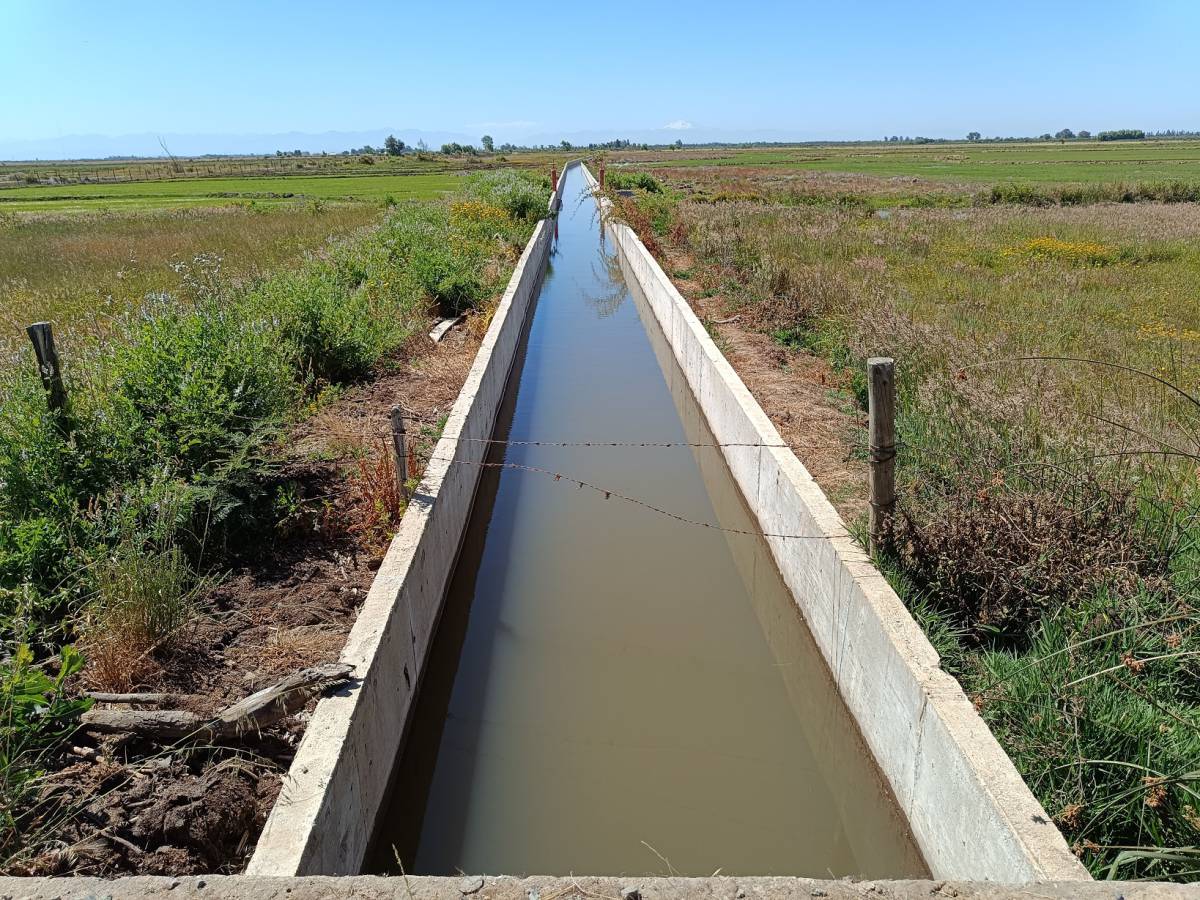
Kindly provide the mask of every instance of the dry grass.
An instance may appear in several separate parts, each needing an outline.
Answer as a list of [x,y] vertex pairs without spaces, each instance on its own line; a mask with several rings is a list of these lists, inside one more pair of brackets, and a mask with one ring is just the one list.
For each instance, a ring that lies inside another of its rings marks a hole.
[[88,660],[83,677],[90,687],[101,691],[126,692],[143,683],[161,668],[153,655],[168,645],[193,617],[196,598],[206,583],[196,577],[183,553],[175,546],[160,552],[144,551],[132,544],[124,544],[95,564],[96,594],[87,607],[80,630],[80,646]]
[[219,268],[224,278],[234,281],[257,278],[327,244],[330,240],[381,219],[382,209],[365,204],[328,205],[315,212],[312,205],[298,204],[260,211],[245,205],[131,213],[95,213],[10,215],[0,220],[0,360],[25,341],[23,328],[32,321],[51,320],[69,347],[74,336],[104,336],[111,331],[113,320],[140,306],[145,295],[180,291],[199,264]]
[[[1200,277],[1200,207],[1190,204],[1037,209],[1004,207],[956,210],[898,210],[885,219],[828,206],[783,208],[744,203],[684,204],[678,209],[696,249],[755,297],[752,313],[766,330],[797,329],[816,319],[840,331],[857,356],[888,352],[908,367],[950,372],[980,361],[1044,355],[1077,356],[1124,363],[1164,376],[1185,387],[1200,384],[1200,310],[1191,288]],[[1138,423],[1172,431],[1179,409],[1142,379],[1066,364],[1051,368],[1027,363],[971,373],[1002,406],[1008,397],[1027,397],[1030,386],[1051,382],[1083,431],[1093,431],[1091,416],[1126,408]],[[1095,255],[1028,252],[1029,247],[1103,248],[1106,264],[1093,264]]]
[[[389,439],[381,439],[376,443],[365,443],[360,447],[348,477],[352,500],[353,522],[350,529],[370,542],[384,544],[390,539],[403,514],[406,504],[399,487],[394,456]],[[406,460],[406,468],[412,469],[413,460]],[[406,482],[410,472],[405,472]]]

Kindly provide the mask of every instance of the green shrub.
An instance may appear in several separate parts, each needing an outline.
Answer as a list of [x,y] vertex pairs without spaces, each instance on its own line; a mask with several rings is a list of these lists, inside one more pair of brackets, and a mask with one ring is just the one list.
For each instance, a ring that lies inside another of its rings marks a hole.
[[304,381],[331,383],[352,381],[364,377],[379,358],[386,344],[384,324],[373,320],[371,308],[361,287],[348,284],[330,264],[314,264],[296,273],[282,275],[266,282],[252,299],[275,317],[281,339],[293,355],[293,362]]
[[469,177],[464,188],[465,194],[504,209],[512,218],[526,222],[535,221],[546,214],[550,190],[548,178],[521,170],[504,169],[478,173]]
[[91,706],[91,700],[70,697],[64,687],[67,681],[80,670],[83,660],[73,647],[64,646],[58,654],[57,673],[52,677],[35,665],[33,649],[22,643],[0,666],[0,860],[6,860],[19,850],[26,819],[36,797],[45,753],[75,731],[78,715]]
[[663,193],[663,185],[649,173],[629,171],[618,169],[606,170],[605,179],[605,187],[620,190],[629,190],[638,189],[651,193]]

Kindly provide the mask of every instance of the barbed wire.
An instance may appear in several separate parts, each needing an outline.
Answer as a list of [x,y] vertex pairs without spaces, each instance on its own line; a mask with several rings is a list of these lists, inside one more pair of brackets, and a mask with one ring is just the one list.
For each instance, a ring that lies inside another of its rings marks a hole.
[[[800,449],[855,449],[858,445],[847,442],[815,443],[721,442],[633,440],[621,441],[484,438],[430,434],[406,430],[403,435],[411,441],[427,441],[434,444],[443,440],[453,443],[478,443],[501,446],[526,446],[556,448],[739,448]],[[320,436],[365,439],[373,437],[387,439],[396,437],[402,434],[386,423],[381,423],[377,426],[360,429],[320,429]]]
[[799,535],[730,528],[716,524],[693,519],[670,511],[643,500],[572,477],[563,473],[540,467],[508,462],[474,461],[435,457],[429,457],[428,462],[444,462],[450,464],[522,471],[552,477],[555,482],[565,481],[579,488],[586,488],[603,495],[604,499],[615,498],[644,508],[684,524],[744,536],[801,540],[829,540],[828,535]]
[[[565,441],[456,437],[443,435],[436,438],[429,436],[431,440],[445,440],[451,442],[461,442],[480,443],[511,446],[524,446],[570,448],[606,447],[611,448],[623,447],[628,448],[765,448],[790,449],[790,445],[783,443],[731,442],[720,443],[714,442],[630,441]],[[381,431],[381,435],[397,435],[398,433],[388,428]]]

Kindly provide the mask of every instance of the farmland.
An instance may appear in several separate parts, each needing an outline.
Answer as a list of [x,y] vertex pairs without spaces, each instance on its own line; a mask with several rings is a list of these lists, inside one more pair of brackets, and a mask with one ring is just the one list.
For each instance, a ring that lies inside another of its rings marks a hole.
[[454,174],[427,175],[267,176],[262,177],[191,179],[13,188],[0,192],[0,211],[12,211],[114,209],[138,209],[206,205],[226,205],[237,202],[273,205],[299,199],[338,201],[370,201],[428,199],[453,192],[461,182],[461,176]]
[[[1200,667],[1200,489],[1200,202],[1200,142],[860,145],[624,151],[605,155],[621,214],[639,230],[751,385],[804,383],[813,405],[787,408],[777,422],[834,421],[832,448],[793,428],[787,437],[861,535],[865,358],[883,353],[898,359],[901,506],[896,543],[878,562],[1078,854],[1097,876],[1194,878],[1200,830]],[[88,686],[125,689],[171,683],[182,625],[219,619],[210,602],[240,543],[326,533],[334,512],[357,531],[328,538],[341,550],[385,543],[400,507],[379,488],[394,481],[361,433],[336,434],[300,462],[337,462],[308,483],[280,448],[346,394],[423,363],[412,349],[434,311],[487,313],[549,193],[544,176],[566,153],[495,158],[357,157],[9,165],[0,210],[0,627],[18,652],[0,670],[10,698],[30,684],[55,701],[46,716],[13,707],[0,740],[8,764],[0,778],[0,850],[14,871],[44,871],[42,818],[29,806],[40,772],[78,711],[71,694],[37,679],[44,664]],[[39,318],[52,320],[64,351],[72,405],[65,423],[47,410],[22,327]],[[117,597],[152,581],[166,609],[135,609]],[[130,657],[144,665],[129,676],[103,664]],[[767,346],[756,358],[731,351]]]
[[[122,691],[157,686],[214,704],[246,693],[244,678],[336,658],[353,615],[353,600],[365,589],[404,509],[391,456],[384,455],[376,413],[402,397],[417,414],[435,423],[457,392],[476,343],[467,327],[433,350],[423,335],[438,312],[486,315],[548,202],[549,178],[510,170],[475,172],[449,197],[409,202],[289,203],[271,206],[15,213],[0,221],[0,317],[5,329],[0,377],[0,631],[10,652],[0,664],[0,868],[10,874],[229,871],[241,865],[263,820],[255,796],[275,789],[292,750],[286,741],[261,756],[244,748],[183,748],[180,764],[133,776],[146,757],[126,747],[104,788],[77,782],[69,737],[89,704],[84,689]],[[114,852],[95,830],[106,818],[132,829],[127,807],[148,784],[157,797],[181,790],[235,797],[196,839],[151,828],[136,855]],[[67,400],[60,408],[48,405],[23,327],[35,318],[51,318],[60,340]],[[307,572],[300,597],[289,585],[297,568]]]
[[[610,156],[616,179],[639,169],[656,177],[613,199],[648,242],[757,393],[777,396],[780,384],[819,400],[775,408],[778,423],[809,467],[834,473],[822,483],[860,533],[863,526],[865,359],[893,355],[899,369],[898,470],[902,507],[894,543],[878,562],[1081,859],[1100,877],[1195,878],[1200,824],[1195,762],[1200,756],[1200,591],[1200,491],[1195,480],[1200,454],[1200,206],[1194,202],[1128,202],[1151,193],[1130,180],[1141,165],[1151,177],[1193,178],[1193,148],[1147,144],[1120,148],[964,147],[951,177],[931,169],[953,148],[882,148],[802,160],[807,151],[757,151],[676,161]],[[1075,193],[1057,182],[1063,179],[1123,182],[1121,193]],[[1014,171],[1036,191],[996,192],[988,178]],[[789,422],[840,422],[821,436]]]
[[563,155],[553,153],[523,153],[512,157],[460,157],[426,154],[398,156],[355,156],[203,159],[82,163],[0,163],[0,212],[115,210],[227,205],[238,203],[276,205],[299,199],[335,202],[375,202],[430,199],[456,191],[467,173],[503,166],[546,170]]
[[4,324],[0,353],[7,356],[27,344],[22,328],[34,320],[52,320],[61,338],[71,342],[80,335],[105,335],[120,314],[137,306],[149,294],[177,292],[197,267],[216,269],[226,281],[253,280],[368,225],[381,221],[385,211],[380,204],[331,204],[322,209],[295,201],[266,207],[233,206],[115,212],[38,213],[17,217],[0,226],[0,319]]
[[627,157],[649,167],[684,166],[745,166],[797,171],[831,172],[981,183],[1024,181],[1047,183],[1200,179],[1200,141],[1076,142],[1064,143],[1052,142],[976,144],[965,143],[912,145],[902,144],[802,146],[787,148],[751,148],[733,151],[719,149],[679,151],[673,162],[669,151]]

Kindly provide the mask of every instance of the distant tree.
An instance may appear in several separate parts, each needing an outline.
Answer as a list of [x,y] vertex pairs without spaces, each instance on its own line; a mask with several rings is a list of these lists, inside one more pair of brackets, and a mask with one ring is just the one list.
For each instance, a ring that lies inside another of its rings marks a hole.
[[971,131],[966,136],[967,140],[971,142],[976,142],[981,140],[981,133],[977,131]]
[[1076,135],[1070,128],[1065,128],[1055,133],[1054,137],[1060,141],[1074,139]]
[[1043,133],[1039,139],[1043,141],[1047,141],[1052,140],[1053,136],[1049,133]]
[[1141,140],[1145,138],[1145,131],[1138,129],[1118,129],[1120,130],[1102,131],[1097,135],[1097,139],[1101,141],[1130,140]]
[[481,144],[485,152],[492,153],[494,150],[494,144],[492,136],[484,134],[480,140]]
[[561,148],[566,151],[570,151],[572,148],[572,144],[568,141],[564,139],[560,143]]
[[297,157],[303,156],[302,155],[302,151],[298,149],[297,149],[292,152],[292,156]]
[[419,139],[416,145],[419,152],[428,152],[428,145],[423,139]]
[[1087,130],[1081,130],[1077,133],[1077,137],[1082,140],[1086,140],[1091,138],[1091,132]]
[[404,142],[398,139],[393,135],[389,135],[384,142],[384,150],[387,155],[394,156],[400,156],[406,148]]
[[681,139],[677,139],[672,146],[676,149],[682,149],[683,143]]

